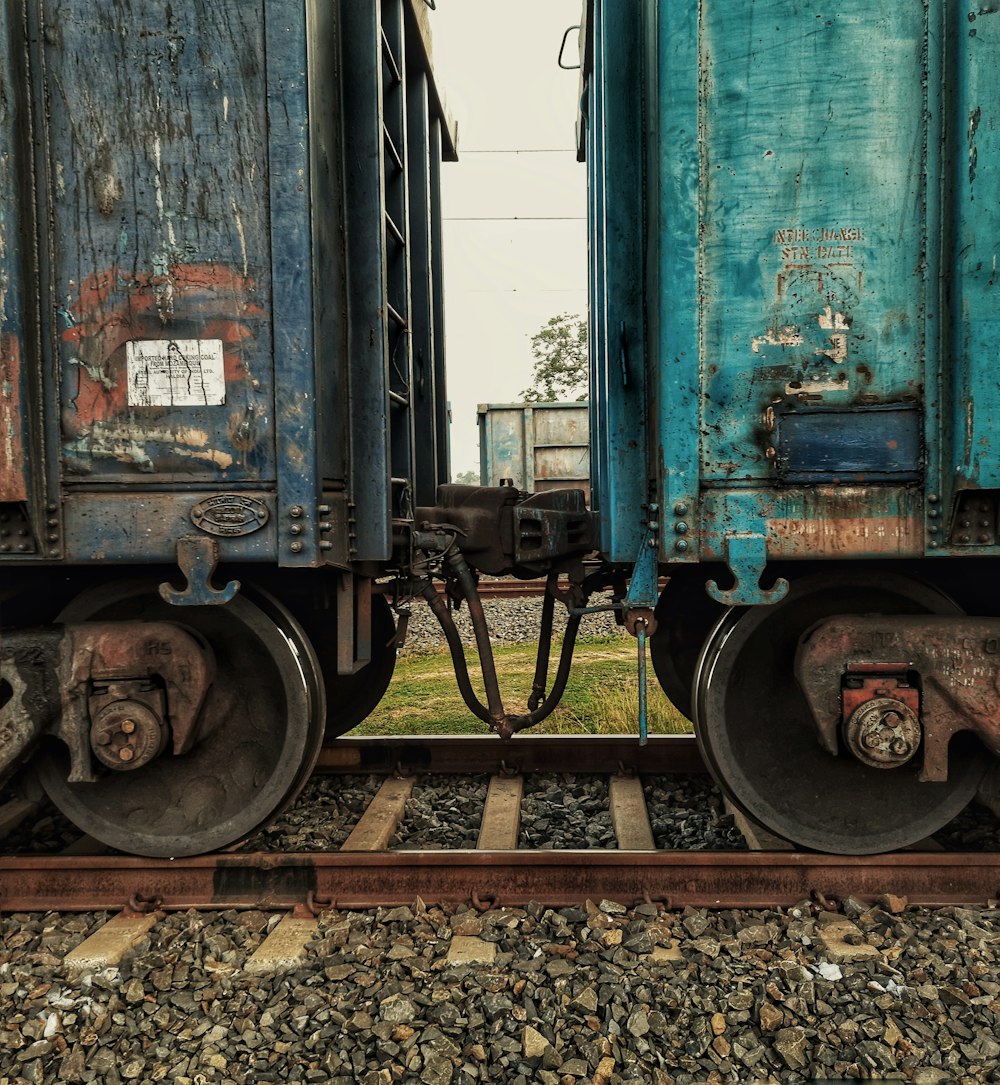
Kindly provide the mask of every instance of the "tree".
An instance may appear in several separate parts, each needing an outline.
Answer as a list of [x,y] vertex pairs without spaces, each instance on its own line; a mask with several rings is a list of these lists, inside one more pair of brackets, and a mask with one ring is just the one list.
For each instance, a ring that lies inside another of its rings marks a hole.
[[479,471],[467,470],[456,474],[454,482],[458,484],[469,485],[480,485],[480,476]]
[[532,387],[522,391],[521,396],[525,402],[553,402],[560,399],[587,400],[589,386],[588,333],[586,320],[578,315],[564,313],[553,317],[531,339],[531,350],[534,357]]

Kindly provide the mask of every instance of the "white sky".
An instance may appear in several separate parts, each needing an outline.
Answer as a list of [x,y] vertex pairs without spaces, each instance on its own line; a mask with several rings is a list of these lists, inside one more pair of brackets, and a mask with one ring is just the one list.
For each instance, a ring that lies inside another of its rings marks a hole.
[[[554,315],[564,312],[584,315],[587,303],[586,213],[586,168],[576,160],[574,143],[580,73],[558,68],[557,57],[564,30],[580,21],[581,0],[438,0],[431,16],[437,77],[458,125],[460,162],[443,165],[444,267],[448,396],[452,406],[451,453],[452,473],[479,469],[477,403],[515,401],[531,381],[530,337]],[[576,32],[567,43],[565,62],[576,62]]]

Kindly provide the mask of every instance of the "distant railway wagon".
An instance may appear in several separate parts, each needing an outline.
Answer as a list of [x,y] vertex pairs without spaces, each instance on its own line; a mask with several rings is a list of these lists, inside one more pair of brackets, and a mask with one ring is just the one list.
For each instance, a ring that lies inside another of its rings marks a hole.
[[[439,167],[456,149],[431,66],[431,7],[420,0],[169,0],[96,7],[73,0],[27,0],[0,10],[0,780],[17,785],[33,774],[79,828],[122,851],[176,857],[230,845],[268,821],[299,793],[323,742],[360,722],[385,692],[412,605],[427,602],[441,621],[469,711],[505,739],[546,718],[569,681],[575,636],[592,592],[603,589],[672,700],[693,718],[703,756],[733,802],[766,826],[804,848],[861,853],[896,848],[934,832],[968,801],[1000,752],[1000,594],[994,574],[1000,537],[1000,328],[994,298],[1000,230],[1000,18],[991,6],[961,10],[937,0],[888,8],[861,3],[587,0],[582,27],[581,148],[590,188],[590,510],[581,486],[448,484]],[[547,578],[534,685],[524,712],[504,705],[478,575]],[[476,695],[451,610],[466,605],[475,631],[486,698]],[[548,675],[555,603],[570,611],[556,671]]]
[[549,489],[580,488],[589,496],[589,409],[586,401],[541,403],[479,404],[478,411],[480,460],[480,480],[484,486],[501,485],[505,479],[519,489],[530,492]]

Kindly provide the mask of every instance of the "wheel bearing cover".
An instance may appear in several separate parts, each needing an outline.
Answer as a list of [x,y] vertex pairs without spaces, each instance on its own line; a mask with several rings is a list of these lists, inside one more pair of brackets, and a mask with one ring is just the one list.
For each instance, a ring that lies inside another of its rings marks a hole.
[[294,799],[307,779],[321,744],[325,715],[325,699],[318,664],[307,638],[290,614],[266,593],[244,591],[224,606],[178,608],[161,601],[155,582],[113,582],[82,593],[58,617],[69,623],[91,620],[168,620],[189,627],[211,644],[217,662],[216,678],[205,700],[198,744],[179,757],[167,753],[135,772],[106,772],[94,783],[69,784],[66,750],[58,743],[34,765],[40,780],[55,804],[83,831],[114,848],[137,854],[166,857],[194,855],[230,845],[268,822]]
[[951,745],[947,783],[920,783],[916,777],[919,758],[890,772],[862,764],[847,751],[834,758],[820,748],[803,694],[791,671],[799,637],[820,620],[843,613],[962,613],[953,602],[930,585],[892,573],[869,571],[801,577],[783,601],[775,605],[731,610],[718,622],[705,644],[696,671],[695,723],[698,742],[707,765],[724,792],[749,816],[777,834],[803,847],[841,854],[868,854],[897,849],[928,836],[961,811],[973,796],[988,762],[979,744],[959,734]]

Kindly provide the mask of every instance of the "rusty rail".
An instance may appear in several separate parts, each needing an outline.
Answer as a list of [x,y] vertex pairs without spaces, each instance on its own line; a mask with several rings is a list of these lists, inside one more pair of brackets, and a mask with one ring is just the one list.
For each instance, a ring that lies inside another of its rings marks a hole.
[[322,749],[316,771],[326,773],[432,772],[448,773],[551,772],[605,773],[617,771],[655,775],[673,773],[704,773],[706,769],[692,735],[651,736],[645,748],[640,746],[637,735],[525,735],[506,741],[494,735],[473,736],[382,737],[337,739]]
[[[904,852],[878,856],[845,857],[787,851],[743,852],[438,850],[430,851],[341,851],[325,853],[229,853],[172,860],[153,860],[115,855],[0,856],[0,912],[117,910],[126,906],[165,910],[247,908],[291,909],[308,904],[353,908],[410,904],[418,897],[427,902],[472,900],[494,905],[521,906],[534,900],[553,907],[607,898],[628,905],[650,899],[670,907],[755,908],[789,906],[805,898],[833,902],[849,895],[868,901],[890,892],[914,905],[982,904],[1000,897],[1000,853]],[[323,751],[321,772],[434,772],[507,774],[546,771],[652,774],[705,771],[692,736],[655,736],[645,748],[630,736],[529,736],[505,742],[493,736],[442,737],[340,739]]]
[[[545,595],[546,579],[541,579],[521,581],[505,580],[479,580],[477,587],[478,593],[485,600],[492,599],[537,598]],[[438,592],[443,594],[446,590],[443,582],[435,582],[435,588]]]
[[805,853],[556,851],[552,852],[435,851],[411,852],[292,854],[228,854],[173,860],[147,860],[123,857],[0,857],[0,911],[15,911],[120,909],[131,899],[161,909],[291,908],[310,900],[345,909],[411,904],[418,896],[426,902],[477,900],[495,905],[522,906],[534,900],[554,907],[607,898],[628,905],[649,899],[672,907],[753,908],[788,906],[807,898],[837,900],[849,895],[870,900],[886,893],[907,897],[912,905],[984,904],[1000,894],[1000,854],[897,853],[883,856],[841,857]]

